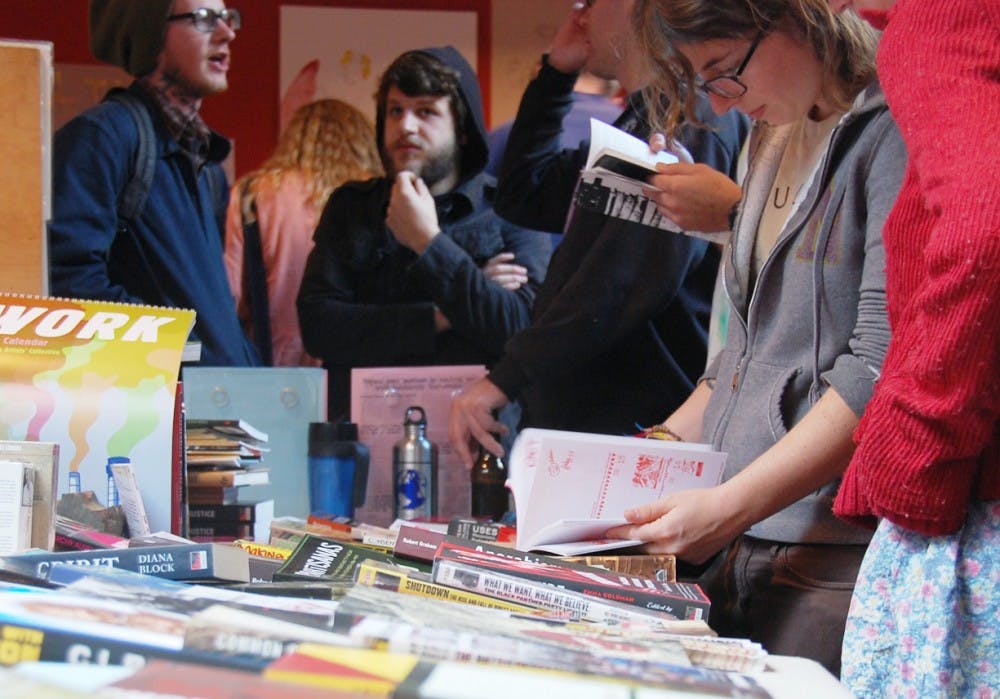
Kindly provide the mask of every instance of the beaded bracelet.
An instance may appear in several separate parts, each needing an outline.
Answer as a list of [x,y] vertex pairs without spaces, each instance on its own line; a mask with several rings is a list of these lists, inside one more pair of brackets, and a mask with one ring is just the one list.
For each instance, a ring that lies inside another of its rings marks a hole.
[[683,439],[669,428],[664,425],[658,425],[647,430],[645,436],[646,438],[659,439],[667,441],[684,441]]

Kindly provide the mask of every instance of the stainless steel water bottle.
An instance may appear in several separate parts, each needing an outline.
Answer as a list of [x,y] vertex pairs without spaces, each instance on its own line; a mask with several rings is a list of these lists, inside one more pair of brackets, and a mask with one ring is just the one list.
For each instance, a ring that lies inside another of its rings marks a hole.
[[404,420],[404,437],[393,446],[393,466],[395,489],[395,501],[394,514],[396,518],[406,520],[434,518],[437,513],[437,483],[438,453],[437,446],[426,438],[426,419],[424,409],[418,406],[411,406],[406,410]]

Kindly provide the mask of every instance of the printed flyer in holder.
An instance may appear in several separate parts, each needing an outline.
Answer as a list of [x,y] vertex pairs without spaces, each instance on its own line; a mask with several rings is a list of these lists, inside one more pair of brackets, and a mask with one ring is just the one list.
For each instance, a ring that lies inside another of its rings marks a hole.
[[470,511],[469,469],[461,462],[448,437],[448,418],[452,398],[466,386],[484,377],[487,372],[483,365],[432,366],[353,369],[351,373],[351,419],[358,424],[360,440],[369,446],[370,464],[366,504],[355,513],[358,520],[384,526],[392,522],[394,494],[392,454],[393,445],[403,437],[403,420],[408,406],[421,406],[424,410],[427,422],[427,437],[438,446],[438,517],[446,520],[453,516],[468,516]]

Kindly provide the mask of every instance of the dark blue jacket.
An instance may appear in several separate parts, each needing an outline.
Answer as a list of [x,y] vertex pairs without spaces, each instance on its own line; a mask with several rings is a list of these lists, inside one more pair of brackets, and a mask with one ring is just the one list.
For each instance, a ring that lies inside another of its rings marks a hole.
[[[496,211],[518,224],[548,230],[566,230],[536,299],[530,327],[514,336],[505,347],[504,357],[492,367],[490,378],[509,398],[520,400],[523,426],[617,434],[635,432],[635,424],[648,425],[660,421],[686,399],[705,366],[708,321],[719,256],[717,249],[702,240],[607,216],[601,212],[578,207],[570,214],[574,188],[587,156],[589,141],[576,150],[559,150],[560,122],[570,106],[574,76],[559,72],[543,61],[542,69],[526,91],[509,138],[501,169]],[[718,118],[705,108],[700,115],[713,130],[686,128],[680,139],[696,159],[734,178],[738,155],[748,127],[744,118],[733,113]],[[649,136],[644,112],[630,105],[615,125],[645,140]]]
[[52,218],[49,224],[50,290],[53,295],[194,309],[197,315],[193,336],[202,342],[202,365],[253,365],[257,359],[239,324],[222,259],[222,239],[209,184],[210,168],[218,168],[229,151],[228,141],[213,132],[207,165],[197,174],[190,158],[169,134],[159,108],[135,84],[128,89],[143,99],[154,121],[157,159],[153,182],[145,207],[127,233],[119,234],[117,224],[118,198],[133,174],[132,159],[139,139],[135,121],[122,104],[105,101],[77,116],[56,132],[53,143]]
[[[466,142],[461,146],[462,180],[454,190],[434,198],[441,232],[420,256],[398,243],[384,224],[392,183],[387,177],[347,184],[335,191],[325,206],[315,234],[315,246],[308,259],[297,302],[304,345],[309,353],[322,359],[330,374],[330,418],[348,413],[350,369],[354,367],[466,364],[490,364],[499,357],[507,339],[529,323],[531,305],[552,251],[548,236],[503,221],[492,210],[494,179],[481,173],[488,157],[475,74],[456,51],[427,50],[460,72],[470,112]],[[518,263],[528,268],[529,282],[513,293],[486,278],[480,269],[488,259],[503,251],[513,252]],[[449,331],[435,333],[433,308],[438,307],[453,325]]]

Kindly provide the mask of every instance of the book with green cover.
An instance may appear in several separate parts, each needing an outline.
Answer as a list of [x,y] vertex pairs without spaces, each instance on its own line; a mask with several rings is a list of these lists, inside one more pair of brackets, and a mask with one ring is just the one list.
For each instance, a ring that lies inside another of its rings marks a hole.
[[401,559],[391,554],[384,553],[374,548],[355,543],[307,534],[300,542],[281,568],[274,572],[273,581],[320,580],[338,582],[353,582],[355,578],[355,570],[360,563],[367,559],[409,566],[427,572],[431,569],[429,565],[415,561]]

